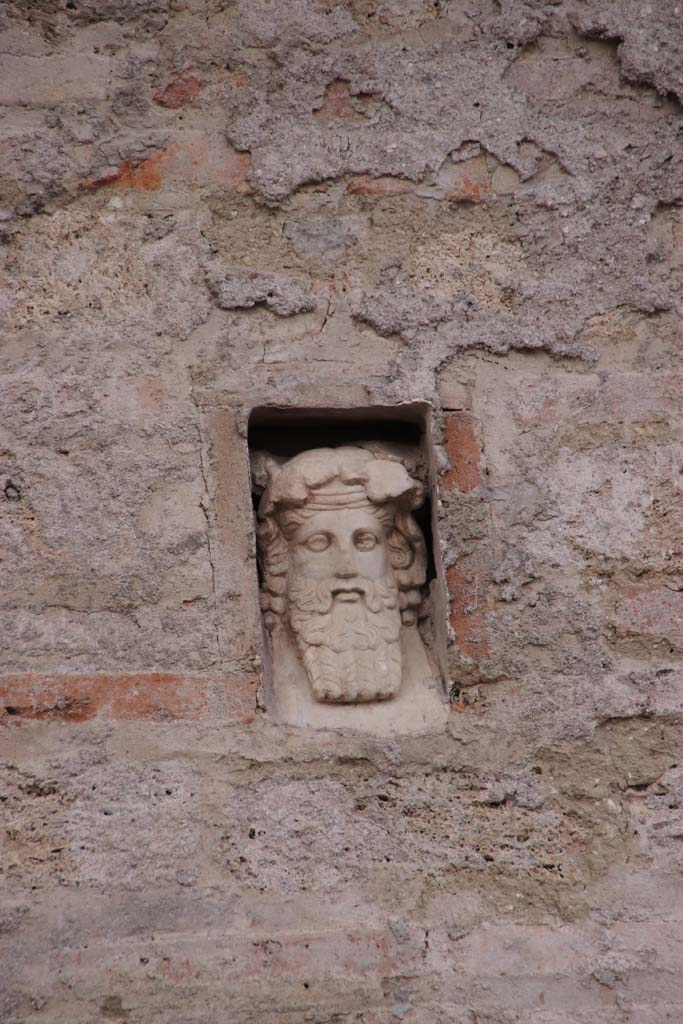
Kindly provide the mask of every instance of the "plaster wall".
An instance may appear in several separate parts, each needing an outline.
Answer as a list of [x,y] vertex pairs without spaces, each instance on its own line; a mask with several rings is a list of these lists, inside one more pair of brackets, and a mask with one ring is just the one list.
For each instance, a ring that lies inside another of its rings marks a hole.
[[[11,0],[0,5],[0,275],[0,498],[1,1020],[10,1024],[216,1024],[672,1024],[683,1019],[682,807],[683,619],[683,309],[683,36],[680,4],[608,0],[239,0]],[[430,402],[439,475],[438,527],[448,591],[448,725],[439,733],[399,739],[275,726],[260,698],[263,666],[247,450],[249,410],[264,405],[343,408]]]

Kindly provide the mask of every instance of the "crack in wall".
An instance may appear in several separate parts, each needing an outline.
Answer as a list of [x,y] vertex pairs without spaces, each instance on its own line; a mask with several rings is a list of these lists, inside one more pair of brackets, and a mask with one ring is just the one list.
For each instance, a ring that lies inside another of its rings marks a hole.
[[205,443],[201,426],[201,413],[191,390],[190,399],[195,407],[197,414],[196,428],[199,442],[199,467],[204,489],[204,494],[200,500],[200,504],[206,523],[206,544],[211,573],[217,657],[220,666],[224,660],[224,653],[222,649],[221,634],[219,622],[219,607],[215,565],[211,539],[212,527],[209,509],[211,505],[210,493],[205,458]]

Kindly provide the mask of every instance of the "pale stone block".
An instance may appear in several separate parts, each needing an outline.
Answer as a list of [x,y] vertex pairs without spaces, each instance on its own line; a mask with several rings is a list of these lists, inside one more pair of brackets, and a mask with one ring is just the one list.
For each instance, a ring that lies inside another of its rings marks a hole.
[[51,106],[70,101],[96,101],[106,99],[111,68],[111,60],[102,56],[76,53],[72,54],[32,57],[7,54],[2,57],[2,74],[0,78],[0,106],[19,106],[36,105]]
[[210,554],[217,613],[217,626],[221,659],[232,664],[252,664],[260,658],[261,636],[256,567],[253,516],[250,500],[250,480],[246,438],[239,433],[235,411],[228,409],[214,409],[203,416],[204,443],[203,468],[207,491],[207,506],[205,510],[209,522]]

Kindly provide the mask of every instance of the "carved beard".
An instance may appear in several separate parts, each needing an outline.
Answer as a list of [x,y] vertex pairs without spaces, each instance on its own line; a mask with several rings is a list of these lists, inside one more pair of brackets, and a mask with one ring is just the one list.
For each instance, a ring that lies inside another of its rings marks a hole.
[[289,622],[294,633],[298,651],[304,663],[315,699],[322,702],[351,703],[389,699],[397,693],[401,684],[400,612],[398,606],[398,590],[393,576],[386,576],[380,581],[358,578],[346,582],[355,589],[362,590],[363,595],[354,601],[344,601],[331,593],[341,585],[339,580],[310,581],[305,578],[289,577]]

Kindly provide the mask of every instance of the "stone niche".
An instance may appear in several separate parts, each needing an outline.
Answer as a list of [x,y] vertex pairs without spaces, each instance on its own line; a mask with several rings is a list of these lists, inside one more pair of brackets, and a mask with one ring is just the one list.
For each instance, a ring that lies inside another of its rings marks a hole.
[[444,580],[436,530],[434,454],[431,439],[431,407],[423,402],[398,406],[335,410],[257,407],[249,418],[249,450],[256,525],[260,598],[264,636],[264,680],[266,711],[278,722],[315,728],[354,729],[384,735],[440,730],[446,719],[445,677],[446,605]]

